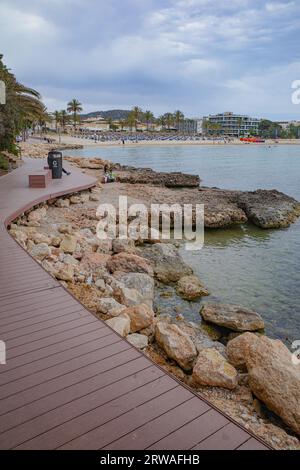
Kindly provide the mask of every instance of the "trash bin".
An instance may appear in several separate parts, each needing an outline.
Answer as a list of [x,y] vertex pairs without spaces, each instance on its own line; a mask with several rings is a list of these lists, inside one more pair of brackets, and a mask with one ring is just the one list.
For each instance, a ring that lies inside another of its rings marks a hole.
[[62,153],[57,151],[52,151],[48,153],[48,158],[47,158],[49,169],[53,170],[52,171],[52,178],[54,179],[58,179],[62,178]]

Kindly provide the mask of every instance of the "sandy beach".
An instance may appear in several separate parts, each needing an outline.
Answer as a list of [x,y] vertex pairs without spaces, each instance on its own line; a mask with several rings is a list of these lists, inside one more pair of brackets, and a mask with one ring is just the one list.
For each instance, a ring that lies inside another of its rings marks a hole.
[[[227,142],[212,140],[194,140],[189,140],[184,141],[168,140],[170,141],[162,140],[157,140],[134,142],[126,142],[124,145],[128,147],[147,146],[185,146],[189,145],[204,146],[224,146],[237,145],[241,146],[246,145],[264,146],[277,145],[300,145],[300,139],[280,139],[276,140],[272,139],[268,139],[263,143],[245,143],[237,139]],[[88,139],[75,137],[67,135],[62,135],[60,143],[65,144],[74,144],[83,145],[87,147],[110,147],[123,146],[122,141],[111,141],[107,142],[95,141]],[[53,139],[53,135],[48,135],[45,137]],[[55,138],[55,142],[59,142],[59,138]],[[33,140],[39,141],[38,138]]]

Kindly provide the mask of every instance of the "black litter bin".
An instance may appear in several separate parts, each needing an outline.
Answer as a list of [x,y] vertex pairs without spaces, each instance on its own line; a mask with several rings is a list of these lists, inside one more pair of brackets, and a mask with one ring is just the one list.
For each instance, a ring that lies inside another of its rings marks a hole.
[[49,169],[53,170],[52,171],[52,178],[54,179],[58,179],[62,178],[62,153],[57,151],[52,151],[48,153],[48,158],[47,158]]

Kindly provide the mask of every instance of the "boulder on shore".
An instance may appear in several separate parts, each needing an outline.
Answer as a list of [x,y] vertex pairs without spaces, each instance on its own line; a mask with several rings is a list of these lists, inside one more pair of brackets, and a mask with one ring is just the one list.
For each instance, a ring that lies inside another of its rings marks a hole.
[[183,299],[188,300],[192,300],[196,299],[200,297],[209,295],[209,291],[204,287],[199,278],[195,275],[190,275],[188,276],[184,276],[180,278],[177,284],[177,292]]
[[127,288],[132,289],[136,289],[141,295],[143,299],[143,303],[147,304],[151,308],[153,307],[154,291],[154,281],[152,277],[144,273],[128,273],[122,275],[117,279],[127,287]]
[[300,215],[300,203],[294,199],[276,190],[258,190],[251,192],[245,192],[238,194],[237,201],[238,206],[244,210],[249,220],[250,220],[256,225],[262,228],[267,229],[280,228],[289,226],[294,221],[296,217]]
[[236,331],[255,331],[264,329],[264,322],[260,315],[256,312],[238,305],[215,303],[206,303],[200,311],[201,315],[205,321]]
[[165,351],[168,357],[174,360],[179,364],[181,368],[188,371],[192,369],[194,361],[197,356],[197,351],[192,341],[188,335],[181,331],[181,329],[176,325],[161,321],[156,324],[155,334],[155,338],[160,347]]
[[133,333],[131,334],[129,334],[126,338],[128,342],[129,342],[135,347],[142,350],[143,349],[145,349],[148,345],[148,337],[143,334]]
[[158,243],[144,248],[141,252],[145,258],[149,259],[154,265],[154,270],[155,276],[162,282],[167,283],[177,282],[181,278],[186,275],[191,275],[193,272],[191,268],[183,261],[177,249],[173,244],[165,243]]
[[300,364],[294,364],[291,353],[285,345],[279,340],[273,340],[264,336],[259,336],[253,335],[252,341],[247,342],[249,346],[244,349],[245,353],[245,360],[249,376],[249,385],[252,391],[259,399],[265,403],[267,407],[275,413],[293,430],[300,436]]
[[97,311],[100,313],[112,316],[113,317],[119,316],[122,312],[123,313],[126,308],[126,307],[118,302],[114,299],[109,297],[105,298],[103,297],[98,300],[97,307]]
[[116,317],[106,320],[106,324],[123,337],[127,336],[129,334],[130,330],[130,319],[127,315],[121,314],[120,316]]
[[108,269],[112,272],[118,271],[129,272],[136,272],[145,273],[153,277],[153,270],[149,262],[145,259],[137,255],[123,252],[113,255],[107,265]]
[[51,250],[47,244],[45,243],[41,243],[34,246],[33,247],[30,251],[31,256],[40,261],[44,260],[47,257],[51,255]]
[[223,356],[214,348],[209,348],[200,350],[196,363],[193,369],[193,378],[195,382],[201,385],[222,387],[230,389],[234,389],[237,385],[237,372],[235,368],[225,360]]
[[154,317],[154,313],[152,309],[145,304],[135,305],[136,306],[127,307],[123,312],[130,318],[131,324],[131,332],[134,333],[148,327],[152,324]]

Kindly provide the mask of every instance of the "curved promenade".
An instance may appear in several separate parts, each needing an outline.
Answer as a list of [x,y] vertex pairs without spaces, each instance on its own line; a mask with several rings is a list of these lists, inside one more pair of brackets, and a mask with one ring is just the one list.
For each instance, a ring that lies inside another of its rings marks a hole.
[[0,179],[0,340],[5,341],[7,354],[6,365],[0,365],[0,449],[234,449],[268,449],[264,444],[166,373],[97,318],[72,296],[14,241],[5,228],[17,216],[34,205],[50,198],[92,187],[97,180],[72,168],[72,174],[60,180],[54,180],[46,189],[28,189],[28,174],[41,169],[42,161],[26,159],[23,166]]

